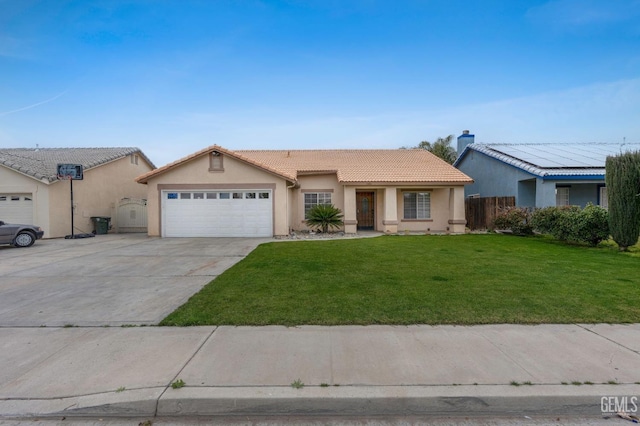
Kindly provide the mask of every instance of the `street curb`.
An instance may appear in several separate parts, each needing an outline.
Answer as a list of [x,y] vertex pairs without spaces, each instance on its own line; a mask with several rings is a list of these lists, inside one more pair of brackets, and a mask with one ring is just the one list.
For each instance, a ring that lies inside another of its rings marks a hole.
[[186,387],[179,389],[161,388],[56,399],[40,400],[0,401],[0,417],[28,418],[33,417],[127,417],[252,416],[275,416],[282,415],[315,416],[414,415],[425,416],[461,415],[467,416],[562,415],[602,417],[601,398],[610,396],[625,397],[640,396],[640,385],[542,385],[522,386],[500,385],[468,385],[464,386],[344,386],[292,388],[288,387]]

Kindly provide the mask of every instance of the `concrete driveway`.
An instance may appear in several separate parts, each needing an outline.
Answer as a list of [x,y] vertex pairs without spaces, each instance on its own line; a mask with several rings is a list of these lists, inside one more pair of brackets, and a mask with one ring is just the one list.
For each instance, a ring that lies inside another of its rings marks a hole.
[[261,243],[273,240],[266,238],[190,238],[170,239],[150,238],[143,234],[108,234],[86,239],[67,240],[63,239],[41,240],[29,248],[20,249],[0,245],[0,327],[45,326],[108,326],[156,324],[217,276],[242,259]]

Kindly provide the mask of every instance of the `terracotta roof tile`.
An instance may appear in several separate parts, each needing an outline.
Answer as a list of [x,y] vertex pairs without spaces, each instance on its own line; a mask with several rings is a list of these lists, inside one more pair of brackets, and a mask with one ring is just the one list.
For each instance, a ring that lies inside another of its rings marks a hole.
[[263,169],[291,181],[296,181],[299,175],[327,173],[336,173],[338,180],[345,183],[369,182],[376,183],[472,183],[472,179],[454,167],[427,151],[418,149],[370,150],[246,150],[233,151],[214,145],[140,176],[136,180],[141,183],[147,183],[149,179],[175,168],[203,155],[216,151]]
[[389,183],[444,182],[471,183],[472,179],[449,164],[427,151],[418,149],[372,150],[352,149],[354,150],[240,150],[235,152],[277,170],[295,175],[326,172],[335,172],[340,182],[348,183],[365,182]]

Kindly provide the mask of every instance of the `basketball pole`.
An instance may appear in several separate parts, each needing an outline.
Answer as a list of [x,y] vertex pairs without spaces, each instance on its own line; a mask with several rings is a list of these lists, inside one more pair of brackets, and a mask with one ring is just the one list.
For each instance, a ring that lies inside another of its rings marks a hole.
[[70,183],[70,189],[71,209],[71,238],[74,239],[74,208],[73,187],[73,179],[70,175],[69,177]]

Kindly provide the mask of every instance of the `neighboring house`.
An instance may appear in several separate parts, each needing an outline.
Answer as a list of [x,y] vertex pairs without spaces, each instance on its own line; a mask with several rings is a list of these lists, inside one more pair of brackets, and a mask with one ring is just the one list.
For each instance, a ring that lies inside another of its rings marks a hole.
[[306,230],[305,212],[320,203],[333,204],[344,212],[344,232],[351,234],[360,229],[370,229],[388,233],[407,232],[445,232],[460,233],[465,231],[464,202],[464,185],[473,182],[469,177],[427,151],[415,149],[385,150],[291,150],[233,151],[217,146],[212,146],[139,177],[137,181],[148,185],[148,229],[151,236],[175,237],[196,236],[284,236],[293,231]]
[[459,156],[453,165],[474,179],[474,183],[465,187],[465,196],[473,197],[515,196],[517,207],[539,207],[573,205],[584,206],[590,202],[607,208],[607,196],[605,184],[605,158],[622,152],[640,150],[640,144],[590,143],[486,144],[474,143],[474,136],[465,131],[458,139],[458,148]]
[[136,177],[155,168],[149,159],[137,148],[38,148],[34,149],[18,148],[1,148],[0,153],[0,219],[6,222],[34,224],[41,226],[45,233],[44,238],[56,238],[71,234],[71,213],[70,182],[57,180],[57,164],[82,164],[84,168],[84,180],[73,182],[74,208],[74,233],[89,233],[95,228],[90,218],[96,216],[112,217],[116,223],[117,210],[120,199],[146,198],[146,188],[135,181]]

